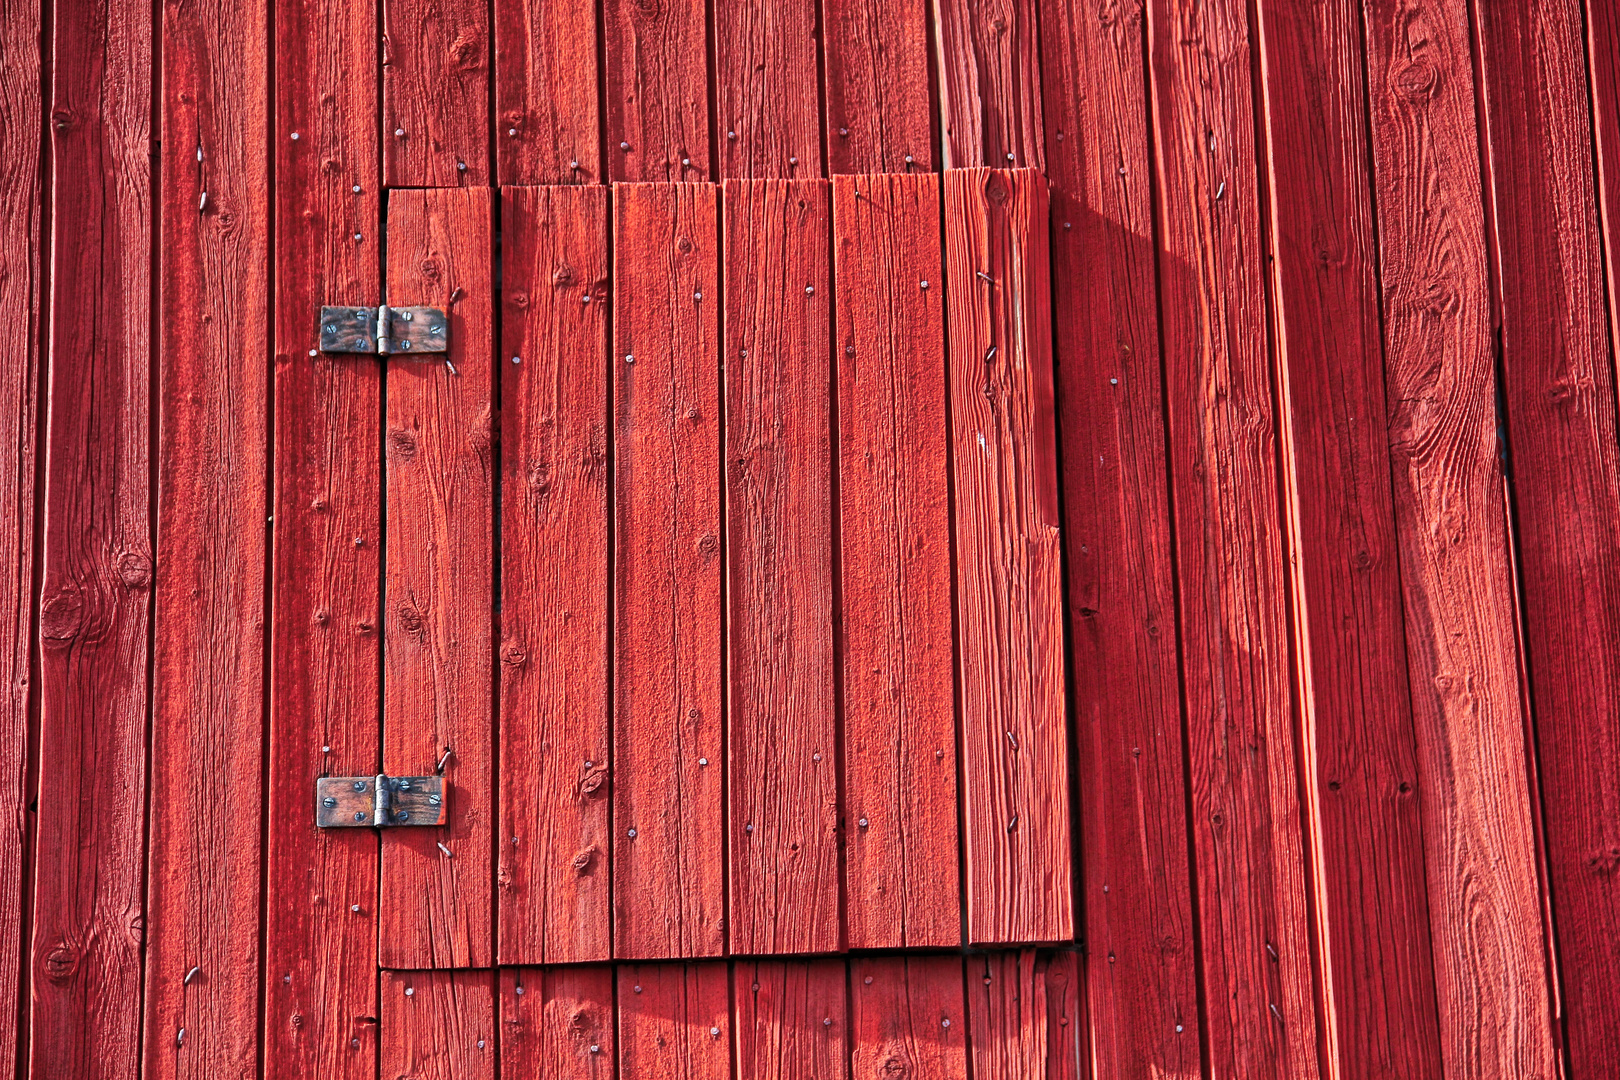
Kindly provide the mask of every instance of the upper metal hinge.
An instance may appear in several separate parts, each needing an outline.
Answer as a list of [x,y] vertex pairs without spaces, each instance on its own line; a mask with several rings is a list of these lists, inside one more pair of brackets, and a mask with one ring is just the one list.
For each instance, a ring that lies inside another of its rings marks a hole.
[[328,306],[321,309],[319,328],[320,351],[328,353],[362,353],[379,355],[433,353],[443,353],[448,350],[449,326],[445,313],[437,308],[422,306],[392,308],[386,305],[375,307],[350,307]]
[[316,823],[320,828],[359,827],[436,826],[444,823],[444,805],[442,776],[395,777],[379,774],[375,776],[317,778],[316,784]]

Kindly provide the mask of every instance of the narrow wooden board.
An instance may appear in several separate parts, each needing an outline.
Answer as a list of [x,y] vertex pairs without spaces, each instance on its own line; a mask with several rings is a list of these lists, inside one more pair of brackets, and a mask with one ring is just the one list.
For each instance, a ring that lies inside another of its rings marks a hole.
[[815,178],[824,175],[823,163],[817,45],[817,0],[732,0],[714,6],[714,87],[720,175],[724,179]]
[[1068,941],[1074,932],[1059,529],[1050,322],[1046,179],[1034,170],[973,170],[947,172],[944,187],[959,634],[968,938],[971,944]]
[[493,3],[495,68],[494,73],[496,174],[500,185],[578,184],[599,183],[605,178],[601,164],[597,0],[497,0]]
[[378,839],[370,829],[313,829],[312,783],[320,775],[373,775],[380,769],[380,566],[382,514],[379,432],[381,363],[370,357],[310,355],[319,340],[314,313],[325,304],[372,304],[382,294],[376,68],[329,62],[333,54],[374,55],[375,7],[361,0],[329,0],[318,5],[278,0],[275,11],[275,432],[268,806],[296,808],[266,821],[266,928],[264,968],[264,1055],[278,1076],[294,1080],[373,1080],[377,1072],[377,951]]
[[500,1062],[502,1075],[566,1080],[612,1080],[615,1076],[615,1019],[613,970],[606,966],[502,969],[500,973]]
[[1382,280],[1388,432],[1400,550],[1406,638],[1428,867],[1428,906],[1444,1062],[1459,1075],[1552,1074],[1559,1039],[1548,1023],[1549,964],[1544,944],[1532,785],[1527,779],[1526,721],[1519,668],[1512,556],[1505,512],[1490,294],[1469,31],[1463,3],[1405,4],[1379,0],[1366,9],[1368,85]]
[[146,965],[144,1076],[169,1078],[252,1074],[259,1064],[262,790],[250,779],[262,775],[266,711],[264,698],[270,363],[262,328],[269,323],[270,191],[265,143],[269,93],[264,0],[164,7],[162,28],[163,134],[172,149],[162,157],[157,502],[159,564],[154,615],[151,798]]
[[946,170],[979,167],[1045,169],[1041,88],[1038,0],[935,0],[935,40],[943,163]]
[[728,694],[729,938],[732,951],[747,954],[835,952],[840,941],[837,734],[834,692],[830,413],[832,283],[829,264],[830,194],[826,181],[727,181],[724,186],[725,316],[724,352]]
[[489,4],[478,0],[380,0],[382,27],[382,121],[383,181],[387,187],[477,187],[490,183],[489,131],[491,39]]
[[[1086,958],[1079,949],[1064,949],[1045,955],[1038,963],[1046,1010],[1047,1053],[1045,1077],[1049,1080],[1080,1080],[1093,1076],[1093,1057],[1091,1050],[1085,993]],[[1186,1075],[1197,1075],[1195,1069]],[[1179,1037],[1186,1038],[1185,1030]]]
[[963,990],[963,959],[958,956],[883,956],[850,960],[852,1080],[887,1080],[892,1077],[928,1077],[934,1080],[967,1080],[967,1026]]
[[1586,0],[1587,48],[1600,206],[1604,229],[1611,333],[1615,335],[1615,349],[1620,352],[1620,8],[1604,0]]
[[398,355],[387,360],[385,425],[386,519],[383,771],[394,776],[427,775],[443,760],[446,825],[438,828],[395,828],[382,831],[382,888],[378,916],[380,963],[386,967],[480,967],[492,962],[492,796],[493,422],[491,390],[493,372],[492,193],[488,189],[392,191],[389,196],[388,304],[426,304],[447,312],[451,345],[447,355],[417,358]]
[[823,0],[826,138],[828,146],[829,174],[862,173],[927,172],[933,170],[933,129],[928,48],[929,0]]
[[967,958],[967,999],[973,1076],[978,1080],[1044,1080],[1048,1075],[1048,1003],[1035,949],[1022,949],[977,955]]
[[[1528,667],[1537,743],[1553,921],[1562,981],[1567,1067],[1573,1077],[1620,1071],[1620,1032],[1606,1003],[1620,998],[1620,891],[1614,885],[1620,861],[1620,792],[1613,763],[1620,760],[1620,567],[1620,446],[1617,442],[1614,348],[1604,301],[1604,267],[1580,5],[1572,0],[1542,0],[1473,10],[1483,91],[1500,308],[1499,340]],[[1522,1039],[1518,1073],[1541,1070],[1549,1040],[1534,1032]],[[1525,1024],[1540,1028],[1547,1014],[1527,1000]]]
[[50,120],[52,187],[49,323],[50,360],[40,609],[39,784],[33,934],[30,957],[29,1075],[39,1080],[134,1076],[139,1047],[146,777],[148,623],[153,571],[149,465],[152,292],[152,9],[138,5],[64,5],[53,6]]
[[657,1076],[675,1080],[727,1080],[731,1075],[730,971],[724,961],[692,964],[653,964],[617,966],[617,1019],[621,1077]]
[[847,938],[852,949],[957,946],[961,936],[945,348],[944,273],[940,231],[940,180],[933,175],[838,177],[833,182],[834,256],[838,286],[836,362],[837,372],[844,781]]
[[605,57],[604,85],[605,89],[607,176],[614,181],[701,181],[713,178],[711,158],[707,6],[705,0],[669,0],[651,5],[641,0],[601,0]]
[[733,975],[733,1006],[737,1079],[743,1080],[843,1080],[849,1076],[846,964],[841,960],[753,961],[737,962]]
[[384,971],[380,973],[380,1075],[427,1080],[492,1080],[498,1074],[498,1040],[492,971]]
[[717,188],[705,185],[619,185],[614,188],[614,347],[610,358],[614,398],[614,698],[613,867],[615,956],[637,959],[719,955],[725,950],[724,781],[725,732],[722,723],[722,598],[719,286]]
[[1140,17],[1099,20],[1082,4],[1042,5],[1044,105],[1051,197],[1053,312],[1068,574],[1068,626],[1073,665],[1085,939],[1093,956],[1113,959],[1088,965],[1084,992],[1099,1077],[1195,1076],[1200,1069],[1195,942],[1185,798],[1185,773],[1155,260],[1149,120],[1144,71],[1144,26]]

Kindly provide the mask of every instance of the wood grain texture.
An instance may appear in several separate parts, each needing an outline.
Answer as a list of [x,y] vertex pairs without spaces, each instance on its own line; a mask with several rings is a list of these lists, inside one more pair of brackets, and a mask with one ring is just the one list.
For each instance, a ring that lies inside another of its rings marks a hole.
[[[1511,463],[1527,667],[1534,709],[1553,921],[1562,981],[1567,1064],[1570,1076],[1602,1075],[1620,1070],[1620,1032],[1605,1004],[1620,997],[1620,893],[1613,885],[1620,862],[1620,792],[1613,765],[1620,757],[1620,656],[1612,646],[1620,633],[1620,449],[1617,445],[1614,352],[1604,301],[1603,262],[1580,4],[1569,0],[1474,8],[1483,90],[1500,313],[1500,352]],[[1524,1075],[1543,1075],[1544,1055],[1520,1057]],[[1527,1048],[1545,1048],[1545,1040],[1531,1037]],[[1539,1008],[1525,1023],[1542,1023]]]
[[973,1075],[976,1080],[1045,1080],[1049,1075],[1049,1012],[1046,988],[1035,949],[999,951],[967,958],[967,1000]]
[[[380,562],[382,528],[380,451],[381,363],[367,357],[317,355],[319,306],[372,304],[381,293],[377,72],[333,57],[374,56],[375,8],[362,0],[329,0],[317,5],[277,0],[275,11],[275,430],[268,806],[308,807],[313,779],[321,775],[373,775],[380,769]],[[370,829],[313,830],[305,813],[272,814],[266,824],[266,940],[264,966],[264,1054],[267,1075],[293,1080],[371,1080],[377,1075],[377,951],[378,839]]]
[[1615,349],[1620,353],[1620,8],[1605,0],[1587,0],[1585,7],[1588,61],[1600,208],[1604,229],[1611,334],[1615,335]]
[[1046,1009],[1047,1051],[1047,1080],[1079,1080],[1093,1075],[1093,1061],[1086,1003],[1086,961],[1084,952],[1077,949],[1064,949],[1045,955],[1038,963]]
[[1059,534],[1049,297],[1046,179],[1034,170],[975,170],[948,171],[944,182],[949,359],[954,475],[968,939],[972,944],[1070,941],[1074,931]]
[[692,964],[617,965],[617,1019],[621,1077],[657,1076],[675,1080],[727,1080],[731,1075],[730,971],[724,961]]
[[491,962],[492,794],[493,423],[491,393],[493,370],[492,195],[487,189],[394,191],[389,198],[388,304],[427,304],[447,312],[451,347],[444,359],[398,356],[387,360],[385,425],[386,523],[383,772],[395,776],[427,775],[444,759],[445,826],[391,829],[382,832],[383,880],[378,916],[380,964],[389,967],[479,967]]
[[1308,1078],[1317,1076],[1319,1024],[1312,970],[1309,906],[1291,685],[1287,586],[1263,269],[1261,213],[1246,7],[1232,0],[1191,8],[1153,0],[1149,9],[1151,77],[1160,185],[1160,280],[1191,790],[1207,1053],[1216,1074]]
[[841,1080],[849,1076],[848,1015],[846,999],[846,965],[841,959],[737,962],[733,975],[736,1076],[741,1080]]
[[503,268],[502,381],[502,468],[500,704],[499,953],[502,964],[604,960],[611,957],[609,775],[608,315],[607,190],[602,187],[507,188],[502,195]]
[[725,316],[724,357],[728,692],[729,939],[732,951],[747,954],[830,952],[840,941],[837,732],[834,692],[830,413],[832,283],[829,264],[830,194],[826,181],[727,181],[724,186]]
[[40,801],[30,967],[29,1075],[37,1079],[134,1078],[139,1068],[144,822],[146,767],[148,624],[153,571],[149,455],[152,270],[152,9],[140,6],[69,3],[53,6],[50,120],[52,183],[48,409],[40,614]]
[[845,858],[847,935],[850,948],[951,947],[960,943],[960,895],[945,358],[943,260],[940,232],[940,181],[933,175],[835,178],[833,185],[834,255],[838,286],[836,363],[839,416],[840,553],[844,739]]
[[575,184],[600,183],[605,175],[601,166],[600,107],[598,92],[597,6],[595,0],[496,0],[493,6],[495,65],[494,73],[496,174],[501,185]]
[[380,1022],[380,1075],[412,1080],[493,1080],[498,1070],[496,1010],[491,971],[382,971],[379,976],[381,1005]]
[[613,867],[615,956],[635,959],[719,955],[725,948],[722,680],[721,401],[717,189],[707,185],[618,185],[614,190],[614,345],[611,359],[614,401],[614,700]]
[[963,990],[963,960],[957,956],[913,957],[887,956],[850,960],[851,1025],[850,1041],[853,1080],[888,1080],[893,1077],[928,1077],[934,1080],[967,1080],[967,1028]]
[[818,65],[816,0],[733,0],[714,5],[714,87],[720,175],[724,179],[815,178],[824,174],[821,138],[821,109]]
[[1443,1053],[1447,1076],[1550,1075],[1558,1040],[1548,1023],[1549,965],[1545,950],[1518,650],[1512,559],[1505,510],[1487,257],[1469,33],[1464,4],[1381,1],[1366,7],[1367,68],[1380,256],[1389,434],[1411,690],[1428,870],[1428,902]]
[[929,0],[823,0],[824,44],[824,110],[830,174],[924,171],[933,170],[933,127],[928,48]]
[[432,187],[481,186],[489,183],[490,81],[491,37],[489,4],[475,0],[379,0],[382,22],[382,119],[383,183],[390,187]]
[[657,4],[638,0],[601,0],[605,57],[604,87],[606,116],[607,176],[614,181],[701,181],[714,178],[711,162],[707,8],[705,0],[663,0]]
[[1140,1078],[1197,1076],[1201,1067],[1184,759],[1158,309],[1142,6],[1134,2],[1104,21],[1080,3],[1042,5],[1044,117],[1051,193],[1053,312],[1068,575],[1068,629],[1074,667],[1085,937],[1092,957],[1084,989],[1098,1076]]
[[270,233],[269,161],[265,152],[269,97],[264,2],[164,6],[162,26],[163,135],[172,147],[201,147],[200,158],[173,150],[162,157],[160,267],[158,521],[150,781],[154,812],[149,826],[148,927],[145,977],[145,1077],[249,1076],[258,1068],[260,1032],[261,791],[256,783],[219,783],[215,778],[260,776],[266,719],[264,697],[270,364],[262,329],[268,322]]
[[979,167],[1045,169],[1042,113],[1038,0],[934,0],[941,141],[945,169]]
[[615,1076],[615,1026],[613,970],[607,966],[502,969],[500,973],[500,1064],[503,1075],[561,1080],[612,1080]]

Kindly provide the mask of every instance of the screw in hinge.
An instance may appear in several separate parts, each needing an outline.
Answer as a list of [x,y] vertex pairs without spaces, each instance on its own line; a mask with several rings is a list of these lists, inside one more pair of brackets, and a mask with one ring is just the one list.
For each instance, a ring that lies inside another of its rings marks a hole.
[[360,792],[366,790],[366,785],[365,781],[355,781],[352,786],[355,791]]
[[410,816],[408,811],[401,810],[396,812],[396,818],[399,822],[403,823],[408,821]]
[[441,796],[437,794],[430,794],[428,797],[428,802],[432,805],[439,805],[442,800]]
[[323,805],[328,809],[333,808],[337,805],[337,801],[335,798],[328,796],[323,799]]

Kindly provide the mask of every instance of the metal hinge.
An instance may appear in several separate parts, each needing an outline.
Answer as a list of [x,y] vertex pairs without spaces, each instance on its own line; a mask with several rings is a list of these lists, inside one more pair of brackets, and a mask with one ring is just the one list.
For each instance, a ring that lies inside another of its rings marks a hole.
[[440,776],[391,777],[379,773],[374,777],[323,777],[316,780],[316,823],[320,828],[361,827],[436,826],[444,822],[443,784]]
[[403,353],[445,353],[448,349],[449,325],[445,313],[440,309],[422,306],[394,308],[384,305],[376,307],[322,307],[319,328],[320,351],[328,353],[362,353],[380,355]]

